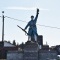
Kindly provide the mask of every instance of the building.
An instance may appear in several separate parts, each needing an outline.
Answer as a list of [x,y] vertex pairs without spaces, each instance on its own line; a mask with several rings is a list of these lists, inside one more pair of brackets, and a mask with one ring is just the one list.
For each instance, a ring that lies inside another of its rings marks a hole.
[[10,51],[14,51],[19,49],[14,45],[6,41],[2,42],[1,40],[0,45],[0,60],[3,60],[1,59],[6,60],[7,58],[7,52]]

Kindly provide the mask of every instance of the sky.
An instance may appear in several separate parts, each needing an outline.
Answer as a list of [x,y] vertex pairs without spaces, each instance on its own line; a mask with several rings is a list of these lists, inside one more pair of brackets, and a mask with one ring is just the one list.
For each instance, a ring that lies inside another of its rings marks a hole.
[[[17,27],[17,25],[21,26],[22,28],[26,28],[25,27],[30,20],[31,15],[37,16],[36,15],[36,9],[39,8],[40,12],[39,10],[39,15],[37,21],[37,29],[38,35],[43,35],[43,44],[46,44],[46,41],[48,45],[51,46],[60,45],[60,28],[59,30],[60,26],[60,0],[0,0],[0,16],[2,16],[2,11],[4,11],[4,16],[12,17],[10,18],[5,17],[4,20],[5,21],[4,24],[5,22],[4,27],[4,40],[9,41],[13,42],[11,41],[15,40],[17,43],[21,44],[19,43],[26,42],[28,40],[28,36],[26,36],[24,32]],[[0,17],[0,42],[2,39],[2,17]],[[19,19],[17,20],[13,20],[15,19]],[[28,30],[29,29],[25,30],[28,31]],[[13,18],[14,18],[14,19],[10,19]]]

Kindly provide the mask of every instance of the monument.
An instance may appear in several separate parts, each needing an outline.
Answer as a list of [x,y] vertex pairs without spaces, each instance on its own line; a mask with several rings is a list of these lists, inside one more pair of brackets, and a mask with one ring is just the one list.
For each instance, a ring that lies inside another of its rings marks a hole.
[[[37,9],[36,15],[35,19],[33,15],[32,14],[31,19],[28,23],[24,29],[19,26],[20,25],[16,25],[21,29],[23,30],[21,31],[24,31],[28,36],[28,41],[24,43],[26,44],[22,44],[22,46],[17,49],[19,50],[15,51],[8,51],[7,56],[7,60],[57,60],[57,52],[55,50],[51,50],[49,49],[49,45],[45,46],[43,44],[43,36],[42,35],[38,35],[37,30],[36,24],[39,12],[39,9]],[[28,28],[29,26],[29,28],[28,32],[25,30]],[[12,57],[12,55],[13,55],[13,56]]]

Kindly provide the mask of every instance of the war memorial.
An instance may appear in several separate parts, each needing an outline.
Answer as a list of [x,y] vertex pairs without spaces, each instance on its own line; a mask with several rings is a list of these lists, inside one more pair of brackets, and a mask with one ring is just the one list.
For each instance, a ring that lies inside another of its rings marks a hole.
[[[58,53],[56,48],[50,48],[49,45],[44,45],[43,42],[43,35],[38,35],[37,30],[38,32],[36,25],[36,24],[38,17],[39,13],[39,9],[38,8],[36,12],[36,16],[35,19],[33,15],[32,14],[31,19],[25,27],[24,29],[22,28],[18,25],[16,26],[18,27],[24,32],[27,34],[28,38],[26,42],[24,43],[26,44],[21,44],[20,46],[16,46],[11,44],[10,43],[5,41],[4,43],[3,39],[4,41],[4,33],[1,35],[3,35],[2,40],[2,42],[0,42],[0,59],[7,60],[57,60],[57,57]],[[28,28],[29,26],[29,28],[28,32],[25,30]],[[2,17],[4,18],[4,16]],[[4,24],[3,27],[4,28]],[[2,30],[4,31],[4,29]],[[3,20],[4,20],[5,19],[3,19]],[[60,51],[60,50],[59,49],[59,51]]]
[[[39,9],[37,9],[36,15],[35,19],[33,15],[31,17],[31,22],[30,20],[24,29],[22,29],[18,24],[17,26],[21,29],[28,35],[28,39],[27,42],[25,42],[24,46],[22,43],[22,47],[18,48],[18,50],[16,51],[8,51],[7,56],[7,60],[57,60],[57,52],[56,51],[49,48],[49,45],[44,46],[43,43],[43,35],[38,35],[37,30],[36,24],[39,13]],[[26,30],[28,27],[29,25],[29,29],[27,34]]]

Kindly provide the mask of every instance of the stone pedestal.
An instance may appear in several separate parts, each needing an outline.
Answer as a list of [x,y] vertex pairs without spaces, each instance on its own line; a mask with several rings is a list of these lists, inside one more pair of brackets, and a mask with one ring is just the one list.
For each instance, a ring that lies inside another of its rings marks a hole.
[[27,41],[29,42],[26,42],[24,49],[24,60],[38,60],[38,44],[35,42]]

